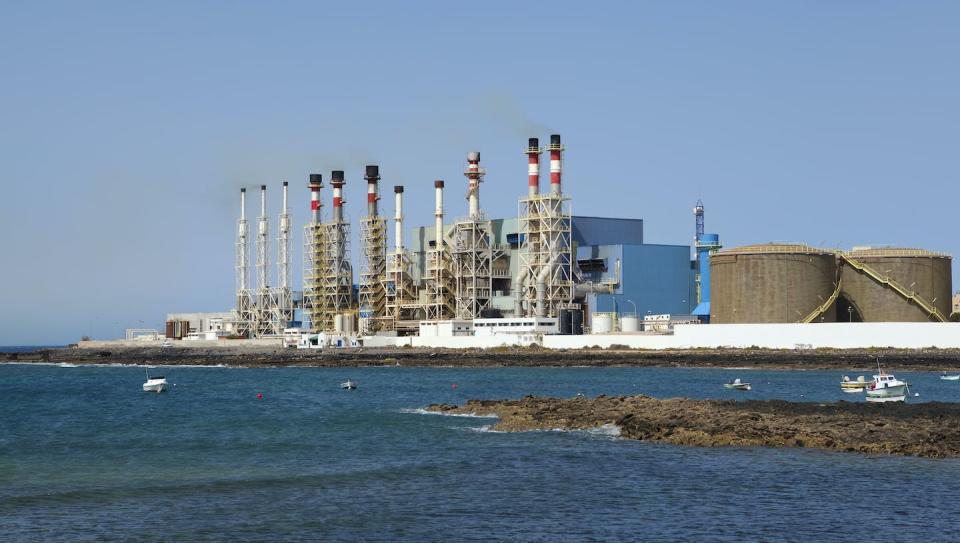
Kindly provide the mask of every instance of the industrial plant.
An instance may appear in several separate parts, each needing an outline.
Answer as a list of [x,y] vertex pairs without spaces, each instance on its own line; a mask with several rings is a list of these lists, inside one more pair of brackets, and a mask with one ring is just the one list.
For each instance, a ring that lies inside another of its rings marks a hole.
[[[699,325],[700,335],[721,325],[948,322],[952,314],[951,256],[919,249],[856,247],[849,251],[779,243],[723,248],[718,234],[705,232],[705,207],[700,200],[695,205],[693,246],[645,244],[643,219],[575,216],[563,174],[564,147],[560,135],[552,134],[544,147],[538,138],[530,138],[522,151],[527,163],[525,190],[518,190],[516,217],[489,217],[481,207],[481,192],[487,174],[478,151],[467,152],[464,170],[466,209],[449,211],[444,197],[448,182],[433,179],[434,213],[431,221],[408,229],[404,208],[405,186],[393,185],[392,221],[381,204],[380,165],[365,166],[366,214],[359,219],[358,271],[355,275],[350,243],[352,226],[343,214],[347,171],[330,172],[330,212],[325,214],[323,174],[310,173],[307,181],[311,213],[304,227],[302,291],[291,286],[291,228],[286,181],[282,186],[282,209],[278,223],[275,284],[271,284],[270,218],[266,214],[266,185],[260,187],[260,212],[252,233],[247,221],[245,189],[241,189],[236,241],[236,304],[230,314],[168,314],[166,337],[176,339],[287,338],[290,345],[312,336],[317,347],[337,339],[339,345],[401,345],[404,338],[457,338],[464,345],[489,345],[476,338],[510,338],[515,343],[543,343],[544,336],[615,335],[619,343],[630,344],[632,335],[665,335],[690,325]],[[542,155],[549,156],[549,183],[544,186],[541,174]],[[254,239],[254,283],[249,274],[251,234]]]

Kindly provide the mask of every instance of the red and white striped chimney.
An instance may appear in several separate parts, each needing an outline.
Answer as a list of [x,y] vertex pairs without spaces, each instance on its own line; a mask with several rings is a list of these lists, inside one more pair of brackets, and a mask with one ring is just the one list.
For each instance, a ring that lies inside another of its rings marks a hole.
[[343,171],[336,170],[331,172],[331,184],[333,188],[333,222],[338,224],[343,222],[343,205],[344,201],[342,188],[345,183]]
[[564,148],[561,142],[561,138],[559,134],[553,134],[550,138],[550,145],[547,147],[550,152],[550,176],[551,190],[552,194],[558,195],[562,193],[561,179],[562,175],[562,155]]
[[311,222],[315,224],[320,222],[320,210],[322,206],[320,198],[320,191],[323,186],[322,183],[322,174],[309,174],[309,180],[308,187],[311,193]]
[[377,203],[379,199],[378,194],[379,168],[377,165],[366,165],[366,178],[368,186],[367,191],[368,216],[374,217],[378,215]]
[[528,156],[528,195],[532,197],[538,195],[540,190],[540,155],[542,151],[539,147],[539,142],[538,138],[529,138],[526,153]]

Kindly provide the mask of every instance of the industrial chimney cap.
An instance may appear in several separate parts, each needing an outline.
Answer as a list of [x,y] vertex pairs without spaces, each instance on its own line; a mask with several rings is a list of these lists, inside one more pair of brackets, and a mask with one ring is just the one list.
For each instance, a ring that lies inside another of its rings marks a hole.
[[246,189],[245,188],[241,188],[240,191],[241,193],[245,193]]
[[286,181],[285,180],[282,184],[282,186],[286,187],[288,186],[288,182]]
[[528,146],[532,148],[535,148],[539,146],[539,139],[537,138],[529,138],[528,141]]
[[467,157],[468,161],[479,161],[480,157],[480,153],[477,151],[472,151],[468,153]]
[[435,188],[443,188],[444,186],[444,181],[442,180],[435,180],[434,184]]
[[552,134],[550,137],[551,144],[560,144],[561,142],[561,136],[558,134]]
[[309,174],[309,183],[312,185],[322,185],[322,174]]
[[379,165],[366,165],[366,179],[379,179]]
[[260,187],[261,191],[265,191],[267,187],[266,185],[261,185]]
[[394,192],[399,194],[404,192],[404,187],[401,185],[397,185],[399,186],[394,186]]
[[331,172],[331,180],[334,181],[338,181],[342,182],[344,179],[344,171],[339,170],[335,170]]

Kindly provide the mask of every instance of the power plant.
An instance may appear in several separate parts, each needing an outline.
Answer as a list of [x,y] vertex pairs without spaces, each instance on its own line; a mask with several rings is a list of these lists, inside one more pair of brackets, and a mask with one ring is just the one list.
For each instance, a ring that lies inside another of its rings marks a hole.
[[[856,247],[849,251],[772,243],[722,249],[719,235],[705,231],[705,206],[699,200],[694,208],[693,259],[688,246],[647,244],[642,220],[573,215],[570,196],[564,191],[563,160],[565,148],[559,135],[553,134],[542,148],[539,138],[529,138],[523,151],[527,165],[525,191],[519,189],[517,216],[493,219],[482,210],[480,194],[488,174],[477,151],[467,152],[465,170],[465,216],[445,208],[445,180],[433,180],[434,208],[432,224],[406,229],[405,185],[393,185],[393,221],[381,210],[380,165],[365,166],[366,214],[359,219],[359,274],[355,286],[350,247],[350,223],[344,214],[346,172],[337,169],[330,173],[331,198],[330,216],[324,216],[322,174],[308,174],[311,216],[304,227],[302,294],[291,289],[291,225],[286,181],[282,186],[282,206],[278,224],[275,282],[271,277],[270,219],[267,214],[266,185],[260,186],[260,211],[252,233],[246,214],[246,189],[241,189],[236,235],[236,290],[232,337],[262,338],[281,337],[287,330],[369,337],[522,334],[634,333],[670,330],[675,323],[722,324],[885,322],[945,322],[951,317],[951,256],[918,249]],[[541,156],[549,155],[549,187],[542,189]],[[183,336],[194,327],[188,320],[174,320],[171,329]],[[249,276],[251,234],[254,242],[254,280]],[[223,318],[210,318],[222,335]]]

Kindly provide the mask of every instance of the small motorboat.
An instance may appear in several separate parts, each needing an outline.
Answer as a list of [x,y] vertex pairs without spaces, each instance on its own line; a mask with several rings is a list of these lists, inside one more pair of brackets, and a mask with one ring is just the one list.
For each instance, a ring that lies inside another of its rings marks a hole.
[[147,381],[142,386],[144,392],[154,392],[159,393],[164,392],[168,384],[164,376],[155,376],[151,377],[149,374],[149,370],[146,370]]
[[960,381],[960,374],[949,375],[945,373],[939,377],[941,380],[950,381]]
[[352,390],[357,389],[357,383],[349,379],[348,380],[342,383],[341,383],[340,387],[341,389]]
[[872,381],[866,381],[864,376],[860,375],[855,380],[851,380],[848,376],[843,376],[840,386],[843,392],[852,393],[860,393],[870,385]]
[[751,387],[750,383],[746,383],[741,381],[741,379],[737,378],[734,380],[724,384],[724,387],[730,389],[746,391],[750,391]]
[[901,381],[891,374],[884,372],[879,366],[878,361],[878,374],[874,375],[874,379],[866,389],[866,401],[872,403],[895,402],[901,402],[905,401],[906,394],[909,392],[908,385],[905,381]]

